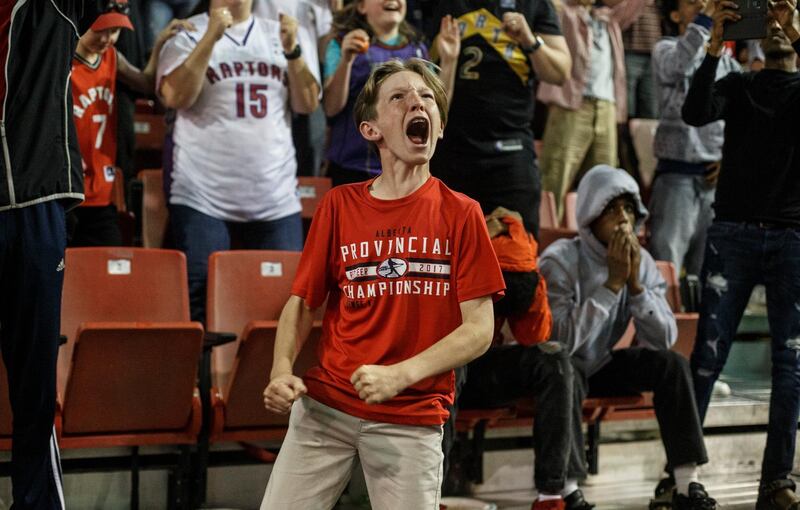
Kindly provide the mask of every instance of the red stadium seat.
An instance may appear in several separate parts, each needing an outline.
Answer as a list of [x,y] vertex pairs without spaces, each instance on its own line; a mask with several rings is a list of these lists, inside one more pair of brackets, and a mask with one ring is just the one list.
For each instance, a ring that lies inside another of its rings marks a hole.
[[[272,414],[264,409],[261,394],[268,381],[273,357],[273,348],[278,318],[290,294],[291,285],[299,263],[300,252],[272,251],[228,251],[214,253],[209,259],[207,315],[208,330],[214,332],[232,332],[238,336],[238,342],[213,348],[212,373],[214,384],[211,396],[213,412],[211,430],[211,441],[250,441],[282,438],[289,418]],[[295,366],[295,374],[302,374],[316,363],[316,346],[320,333],[320,324],[316,321],[311,334],[299,356]]]
[[550,244],[560,239],[568,239],[578,236],[577,232],[573,230],[562,228],[552,228],[540,227],[538,242],[539,255],[541,255]]
[[157,111],[154,101],[141,99],[136,101],[136,110],[134,116],[134,122],[135,144],[137,151],[161,151],[163,148],[166,130],[164,114]]
[[321,177],[299,176],[297,189],[302,205],[302,212],[301,214],[304,219],[310,219],[312,218],[321,199],[331,188],[331,179],[327,177]]
[[[200,323],[190,321],[185,255],[178,251],[137,248],[74,248],[66,250],[61,330],[68,340],[59,353],[58,382],[61,405],[56,417],[56,426],[61,448],[98,448],[126,446],[136,448],[146,445],[175,445],[179,451],[174,467],[176,487],[184,487],[190,451],[188,446],[197,442],[202,417],[199,391],[196,387],[197,369],[202,349],[203,329]],[[138,467],[132,467],[131,505],[138,505]],[[184,489],[170,492],[178,500],[186,495]]]
[[185,256],[178,251],[135,248],[73,248],[66,251],[61,330],[68,340],[59,353],[58,387],[62,400],[60,431],[62,448],[73,448],[155,444],[189,444],[195,441],[199,428],[198,399],[195,393],[195,382],[202,345],[203,328],[201,324],[189,321],[188,295]]

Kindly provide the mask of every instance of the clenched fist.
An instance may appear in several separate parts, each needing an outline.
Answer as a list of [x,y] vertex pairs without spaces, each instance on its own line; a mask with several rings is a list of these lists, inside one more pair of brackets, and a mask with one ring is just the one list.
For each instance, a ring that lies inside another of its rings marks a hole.
[[397,368],[393,366],[371,365],[361,365],[352,375],[350,379],[360,398],[368,404],[381,403],[395,396],[403,390],[406,386],[405,379]]
[[297,44],[298,23],[296,19],[286,14],[280,13],[280,37],[284,52],[289,53],[294,50]]
[[207,32],[210,36],[214,37],[214,41],[221,39],[226,29],[233,25],[233,18],[230,10],[226,7],[220,7],[211,10],[209,16],[209,20]]
[[307,389],[301,378],[290,374],[285,374],[273,378],[263,392],[265,409],[277,414],[285,414],[290,411],[293,402],[307,393]]

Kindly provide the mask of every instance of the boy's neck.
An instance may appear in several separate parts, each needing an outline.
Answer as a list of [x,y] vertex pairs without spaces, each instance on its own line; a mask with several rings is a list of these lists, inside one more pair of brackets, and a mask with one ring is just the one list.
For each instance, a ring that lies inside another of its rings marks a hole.
[[91,64],[94,64],[100,56],[100,54],[95,52],[90,51],[87,47],[80,43],[80,39],[76,47],[76,54],[82,58],[85,61]]
[[403,198],[410,195],[419,189],[430,177],[429,163],[422,165],[411,165],[399,160],[395,160],[391,162],[382,161],[383,172],[375,179],[370,187],[370,192],[373,197],[385,200],[391,200]]

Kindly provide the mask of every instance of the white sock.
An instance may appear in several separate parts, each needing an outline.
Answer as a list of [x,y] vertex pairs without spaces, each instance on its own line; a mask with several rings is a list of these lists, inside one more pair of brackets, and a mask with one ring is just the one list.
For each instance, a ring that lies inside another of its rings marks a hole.
[[676,466],[673,470],[673,474],[676,482],[676,489],[681,495],[688,496],[688,488],[690,483],[693,482],[699,483],[699,480],[697,470],[697,465],[693,463]]
[[541,492],[539,492],[537,500],[542,501],[554,500],[558,500],[562,499],[561,495],[559,494],[548,494]]
[[567,479],[561,492],[561,496],[565,498],[577,490],[578,490],[578,481],[575,479]]

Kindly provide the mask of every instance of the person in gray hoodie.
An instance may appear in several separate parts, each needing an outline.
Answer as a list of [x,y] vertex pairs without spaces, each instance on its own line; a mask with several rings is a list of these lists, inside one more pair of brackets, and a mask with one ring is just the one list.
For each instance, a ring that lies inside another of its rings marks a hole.
[[[688,275],[699,275],[702,264],[707,229],[713,220],[712,207],[722,152],[724,121],[713,122],[701,127],[690,126],[682,120],[681,111],[693,75],[705,56],[716,1],[712,0],[663,0],[662,7],[666,24],[679,35],[662,38],[654,47],[652,63],[659,99],[660,119],[654,140],[654,155],[659,159],[649,205],[651,215],[650,224],[651,238],[648,246],[656,259],[672,262],[679,272],[684,266]],[[742,69],[731,55],[724,54],[716,71],[716,80]]]
[[[691,374],[687,360],[670,349],[677,337],[676,321],[665,297],[666,285],[651,255],[639,246],[635,233],[649,214],[642,202],[637,184],[625,171],[599,164],[587,172],[578,187],[577,203],[578,237],[556,241],[541,255],[540,270],[548,284],[548,296],[553,318],[553,332],[551,339],[562,343],[570,350],[575,371],[572,463],[583,465],[583,437],[581,429],[580,408],[586,395],[609,395],[651,391],[668,463],[667,470],[674,476],[675,490],[666,490],[674,509],[716,509],[716,504],[698,481],[697,466],[708,461],[693,391]],[[625,349],[612,350],[632,319],[636,328],[636,345]]]

